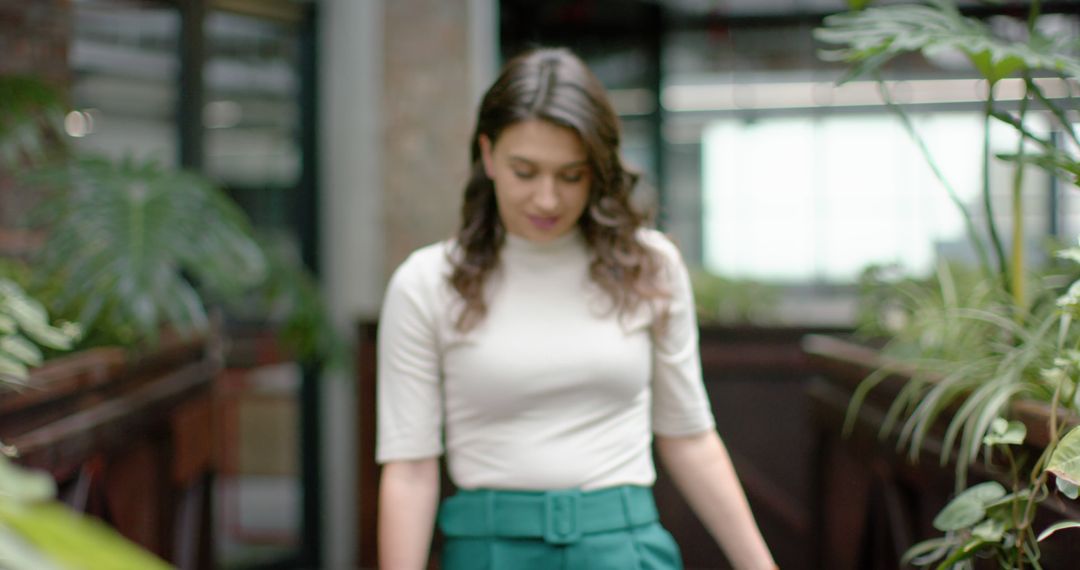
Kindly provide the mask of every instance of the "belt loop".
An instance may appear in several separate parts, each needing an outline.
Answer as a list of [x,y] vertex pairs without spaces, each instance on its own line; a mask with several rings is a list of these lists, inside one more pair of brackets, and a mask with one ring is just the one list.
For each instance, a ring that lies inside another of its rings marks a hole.
[[488,548],[488,563],[487,568],[494,570],[496,567],[496,560],[497,532],[498,524],[495,517],[496,509],[496,494],[494,490],[488,489],[485,495],[486,514],[485,515],[487,528],[489,537],[486,541]]
[[633,486],[623,486],[621,489],[628,526],[638,526],[658,522],[658,514],[651,488]]
[[627,526],[635,526],[635,520],[634,520],[630,494],[630,487],[627,485],[623,485],[619,487],[624,516]]

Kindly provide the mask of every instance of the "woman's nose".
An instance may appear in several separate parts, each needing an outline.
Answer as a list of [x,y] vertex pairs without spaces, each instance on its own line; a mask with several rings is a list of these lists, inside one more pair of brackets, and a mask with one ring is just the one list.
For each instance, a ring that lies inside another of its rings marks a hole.
[[546,211],[554,210],[558,205],[558,196],[556,184],[554,177],[543,177],[540,182],[536,191],[533,197],[534,204],[540,209]]

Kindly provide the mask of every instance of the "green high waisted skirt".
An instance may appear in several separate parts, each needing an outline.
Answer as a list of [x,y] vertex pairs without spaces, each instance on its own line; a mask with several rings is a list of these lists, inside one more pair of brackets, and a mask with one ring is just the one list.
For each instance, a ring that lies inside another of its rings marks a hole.
[[438,525],[445,536],[441,567],[445,570],[577,570],[677,570],[682,568],[681,555],[672,537],[659,523],[651,489],[638,486],[621,486],[592,491],[520,491],[480,490],[462,491],[445,500],[439,508]]

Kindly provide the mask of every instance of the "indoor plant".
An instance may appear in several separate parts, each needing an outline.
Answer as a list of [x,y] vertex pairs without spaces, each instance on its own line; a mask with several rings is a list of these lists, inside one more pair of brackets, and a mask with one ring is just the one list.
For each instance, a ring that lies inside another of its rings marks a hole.
[[[75,512],[56,500],[56,486],[49,474],[22,468],[10,460],[17,453],[0,442],[0,566],[14,570],[45,570],[71,568],[110,570],[122,568],[143,569],[168,568],[165,563],[139,548],[99,521]],[[50,324],[47,313],[40,303],[27,295],[11,280],[0,278],[0,391],[24,388],[29,377],[29,368],[42,364],[43,355],[39,345],[59,351],[69,350],[80,335],[79,327],[70,323]]]
[[65,143],[59,120],[63,115],[64,102],[49,86],[31,77],[0,77],[0,104],[6,111],[0,122],[0,171],[16,172],[18,184],[33,188],[38,198],[22,220],[24,228],[44,237],[41,247],[20,256],[0,259],[17,272],[23,286],[58,316],[80,324],[85,332],[80,346],[116,344],[137,350],[154,346],[163,327],[188,335],[207,328],[209,304],[252,307],[280,323],[286,345],[304,361],[344,363],[341,344],[333,333],[313,277],[300,262],[258,236],[244,214],[219,187],[198,173],[167,168],[152,159],[112,159],[77,152]]
[[[27,215],[14,218],[23,231],[39,237],[40,246],[9,253],[0,250],[0,275],[19,288],[21,307],[29,304],[77,324],[86,333],[66,344],[56,343],[38,350],[24,341],[0,339],[0,357],[7,355],[8,380],[25,382],[26,370],[62,348],[80,349],[101,345],[121,346],[131,354],[133,364],[156,347],[163,333],[200,337],[208,332],[215,306],[240,304],[279,325],[287,347],[296,358],[317,364],[342,354],[342,346],[330,327],[315,281],[299,261],[260,241],[243,214],[220,189],[199,174],[168,169],[151,160],[114,160],[80,154],[67,145],[59,123],[65,104],[55,91],[33,78],[0,77],[0,182],[33,189],[34,203]],[[55,492],[5,459],[0,470],[0,567],[52,568],[25,546],[26,538],[48,553],[50,564],[66,567],[154,568],[147,556],[106,530],[57,507],[51,498]],[[63,553],[50,551],[48,541],[64,537]],[[101,549],[88,550],[87,542],[101,544]],[[21,328],[31,337],[40,330]],[[73,334],[71,325],[56,330]],[[29,301],[31,294],[41,305]]]
[[[976,555],[992,556],[1004,567],[1039,567],[1039,541],[1059,529],[1080,525],[1078,521],[1064,521],[1037,534],[1033,526],[1034,505],[1046,498],[1051,479],[1062,494],[1075,499],[1080,475],[1080,430],[1066,432],[1066,417],[1077,412],[1080,334],[1071,324],[1079,316],[1080,288],[1075,265],[1048,268],[1053,277],[1038,277],[1025,256],[1021,191],[1026,166],[1041,168],[1076,186],[1080,162],[1028,127],[1024,120],[1032,110],[1044,112],[1070,141],[1080,142],[1066,113],[1076,108],[1075,99],[1051,100],[1035,76],[1052,77],[1066,83],[1080,76],[1080,66],[1068,36],[1048,37],[1038,29],[1039,2],[1031,2],[1022,40],[996,37],[983,22],[963,16],[951,2],[938,0],[926,3],[865,8],[866,2],[852,2],[854,11],[828,17],[816,38],[841,48],[823,52],[823,58],[851,65],[842,81],[874,73],[886,103],[896,112],[964,216],[968,235],[979,257],[978,276],[960,285],[946,265],[928,285],[908,281],[895,291],[891,331],[899,341],[891,345],[892,363],[868,378],[855,394],[848,417],[853,417],[865,395],[890,373],[902,369],[912,376],[896,397],[883,426],[882,435],[897,434],[899,444],[917,459],[925,438],[940,418],[948,418],[941,461],[955,460],[957,491],[967,487],[968,467],[982,454],[1012,488],[988,481],[959,493],[939,514],[933,525],[944,534],[914,546],[906,558],[911,562],[943,568],[968,566]],[[982,197],[985,225],[981,228],[950,186],[903,108],[893,104],[887,85],[876,72],[895,56],[913,51],[931,55],[948,51],[963,54],[989,87],[982,106],[986,133],[983,146],[984,176]],[[1025,426],[1009,420],[1010,403],[1022,398],[1046,402],[1049,442],[1033,462],[1013,449],[1025,441]],[[1012,235],[1009,251],[994,216],[987,165],[997,159],[1015,164],[1011,205]],[[992,156],[988,132],[993,121],[1016,129],[1020,143],[1013,154]],[[1014,110],[995,102],[994,88],[1003,78],[1020,77],[1025,92]],[[1080,248],[1061,251],[1060,257],[1080,262]]]

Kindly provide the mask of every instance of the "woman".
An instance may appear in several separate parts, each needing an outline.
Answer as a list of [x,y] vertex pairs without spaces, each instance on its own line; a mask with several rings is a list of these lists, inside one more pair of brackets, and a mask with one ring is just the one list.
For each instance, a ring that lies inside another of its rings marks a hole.
[[[383,569],[424,568],[436,518],[445,536],[443,568],[681,568],[679,549],[658,522],[650,488],[655,478],[650,442],[688,501],[737,568],[774,568],[713,422],[700,371],[694,310],[687,271],[675,247],[658,232],[648,229],[629,199],[636,179],[619,160],[619,124],[601,84],[579,59],[564,49],[540,49],[511,60],[482,100],[472,146],[473,172],[465,190],[462,224],[455,239],[418,250],[396,270],[389,286],[380,323],[378,358],[378,461],[383,464],[379,516],[379,555]],[[439,456],[445,452],[451,478],[460,491],[439,507]]]

